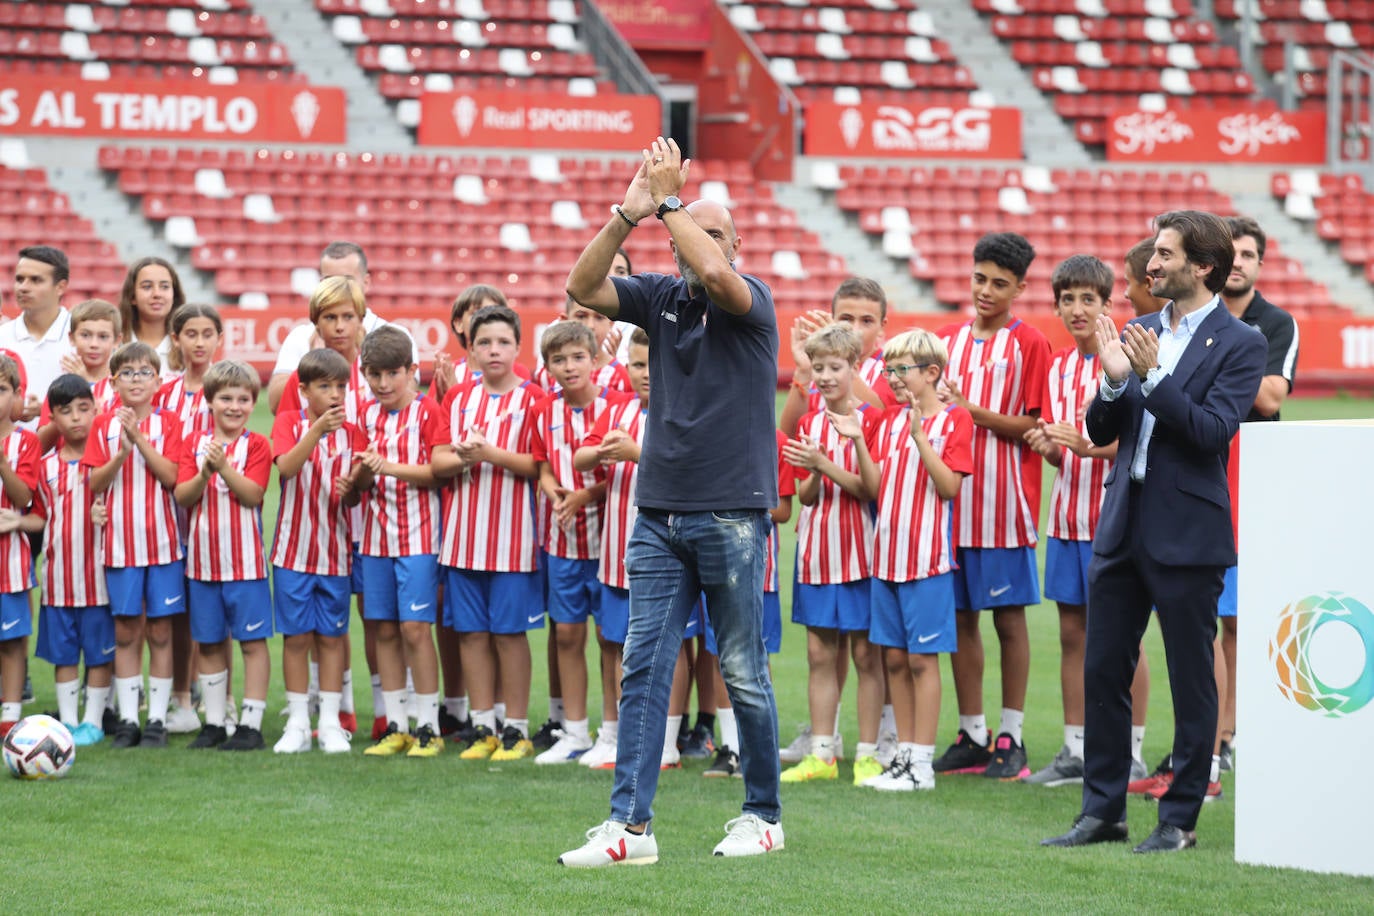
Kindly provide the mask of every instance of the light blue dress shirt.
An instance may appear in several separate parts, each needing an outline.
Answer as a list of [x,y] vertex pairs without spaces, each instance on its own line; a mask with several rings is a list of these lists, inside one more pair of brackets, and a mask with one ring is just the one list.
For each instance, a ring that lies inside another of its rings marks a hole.
[[[1142,395],[1148,397],[1164,375],[1172,373],[1197,330],[1220,302],[1219,297],[1215,295],[1206,305],[1180,318],[1176,330],[1171,329],[1174,304],[1170,301],[1160,313],[1162,327],[1158,340],[1157,367],[1150,369],[1141,385]],[[1135,451],[1129,473],[1133,481],[1140,482],[1144,480],[1147,467],[1148,449],[1156,419],[1147,409],[1143,414]],[[1113,387],[1112,381],[1104,374],[1099,396],[1105,401],[1114,401],[1126,389],[1127,379]]]

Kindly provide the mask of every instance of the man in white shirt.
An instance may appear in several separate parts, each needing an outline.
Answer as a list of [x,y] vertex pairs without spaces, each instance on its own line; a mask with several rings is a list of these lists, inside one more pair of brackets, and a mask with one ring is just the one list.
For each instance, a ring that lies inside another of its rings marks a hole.
[[69,340],[70,314],[59,304],[68,284],[69,264],[64,251],[48,246],[32,246],[21,249],[15,271],[14,294],[20,313],[19,318],[0,327],[0,349],[12,350],[22,358],[27,374],[27,384],[22,421],[28,425],[39,415],[42,401],[52,381],[63,372],[60,358],[71,349]]

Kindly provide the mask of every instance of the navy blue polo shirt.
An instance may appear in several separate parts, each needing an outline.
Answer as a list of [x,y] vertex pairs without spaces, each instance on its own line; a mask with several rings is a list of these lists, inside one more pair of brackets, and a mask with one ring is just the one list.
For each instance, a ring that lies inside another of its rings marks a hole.
[[697,511],[774,508],[778,501],[775,404],[777,377],[778,334],[773,299],[768,286],[753,276],[741,275],[753,295],[749,313],[737,317],[710,301],[702,290],[694,299],[682,278],[663,274],[641,274],[611,278],[619,295],[619,319],[643,327],[649,337],[650,401],[637,481],[637,506],[668,511]]

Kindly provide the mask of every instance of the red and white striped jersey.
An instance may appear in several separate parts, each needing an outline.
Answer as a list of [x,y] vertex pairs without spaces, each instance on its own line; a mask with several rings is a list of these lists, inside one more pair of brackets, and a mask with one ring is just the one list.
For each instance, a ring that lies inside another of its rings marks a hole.
[[[874,527],[870,504],[848,494],[831,478],[821,474],[819,493],[815,503],[802,506],[797,523],[796,582],[809,585],[828,585],[857,581],[871,576]],[[855,443],[835,430],[826,412],[807,413],[798,424],[798,436],[815,439],[820,452],[845,471],[858,475],[859,467]],[[861,424],[866,428],[873,423],[878,411],[864,410],[859,413]],[[804,480],[814,472],[800,467],[793,472],[797,480]]]
[[[230,489],[220,474],[216,473],[208,481],[200,499],[190,509],[186,572],[189,579],[212,582],[232,582],[267,578],[261,529],[261,508],[244,506]],[[257,432],[245,431],[231,443],[225,444],[225,462],[255,484],[266,487],[271,471],[271,446],[266,438]],[[207,450],[216,437],[212,430],[193,434],[185,439],[178,472],[178,483],[187,482],[201,472]]]
[[[289,478],[280,478],[281,491],[271,563],[277,567],[307,574],[337,576],[350,574],[352,533],[349,508],[344,505],[338,482],[350,474],[355,457],[367,448],[367,438],[355,424],[345,423],[340,429],[322,436],[297,474]],[[279,413],[274,422],[272,436],[272,456],[274,461],[294,448],[312,423],[305,410],[292,413]]]
[[[523,477],[490,462],[481,462],[458,475],[446,492],[439,562],[455,568],[494,572],[532,572],[538,568],[534,499],[535,479]],[[488,392],[479,381],[459,385],[447,392],[440,414],[438,444],[458,444],[472,432],[479,432],[489,444],[511,453],[528,454],[532,452],[536,407],[547,395],[529,380],[502,395]]]
[[[22,531],[16,530],[0,535],[0,593],[26,592],[31,586],[32,556],[29,535]],[[0,443],[0,450],[18,478],[36,493],[39,485],[40,465],[40,448],[37,436],[34,432],[19,428],[14,428]],[[0,509],[10,509],[22,514],[28,510],[29,505],[19,505],[13,502],[0,485]]]
[[[896,406],[900,403],[888,383],[883,371],[885,364],[879,352],[867,357],[860,366],[858,374],[880,399],[884,407]],[[821,412],[825,410],[825,400],[814,384],[807,391],[807,412]]]
[[212,429],[212,419],[201,389],[191,391],[186,388],[184,372],[176,375],[162,385],[154,397],[153,402],[154,406],[168,409],[175,413],[181,422],[183,440],[188,439],[193,435]]
[[[764,593],[775,593],[779,591],[777,561],[779,537],[778,523],[771,522],[766,544]],[[789,499],[795,495],[795,486],[798,470],[788,463],[783,456],[782,447],[788,438],[778,429],[776,434],[778,458],[779,504],[785,498]]]
[[[606,490],[602,522],[598,578],[603,584],[627,590],[629,586],[624,560],[629,538],[637,517],[635,498],[638,464],[634,461],[622,461],[605,467]],[[614,404],[599,415],[591,431],[578,447],[596,447],[614,428],[624,432],[642,446],[647,409],[638,398]]]
[[[437,553],[440,510],[438,490],[420,487],[389,476],[382,476],[362,496],[362,527],[358,549],[364,555],[394,558]],[[363,408],[361,426],[372,450],[392,464],[429,465],[432,448],[439,443],[440,408],[430,397],[414,397],[405,408],[390,412],[374,400]]]
[[[872,575],[891,582],[905,582],[942,574],[954,568],[954,545],[951,539],[953,520],[957,514],[953,502],[940,498],[912,437],[910,408],[903,406],[886,410],[867,429],[867,442],[871,455],[880,467],[881,476],[877,512]],[[974,427],[969,411],[952,404],[935,415],[921,419],[924,434],[943,463],[953,471],[967,474],[972,471],[971,443]]]
[[[1016,319],[983,341],[973,337],[973,321],[945,328],[938,334],[950,352],[946,374],[973,405],[1008,416],[1024,415],[1042,409],[1049,358],[1049,343],[1037,329]],[[965,479],[957,503],[956,545],[963,547],[996,548],[1031,546],[1036,544],[1035,520],[1039,509],[1030,506],[1024,482],[1024,443],[1020,438],[1010,439],[995,435],[985,427],[975,426],[973,433],[974,472]],[[1035,461],[1035,473],[1039,474],[1039,462]]]
[[[103,558],[106,566],[116,568],[167,564],[182,558],[171,488],[164,487],[152,473],[139,450],[135,448],[126,457],[105,494],[105,503],[109,517],[103,533]],[[180,424],[175,414],[167,409],[155,408],[137,427],[156,451],[173,462],[179,463],[182,449]],[[96,469],[106,464],[119,449],[122,427],[112,410],[98,417],[91,430],[82,464]]]
[[46,518],[44,576],[41,584],[43,605],[57,607],[84,607],[109,604],[99,546],[99,532],[91,520],[92,493],[89,488],[90,469],[82,465],[80,459],[63,459],[59,448],[51,451],[42,458],[40,478],[35,493],[34,512]]
[[[618,360],[613,360],[609,363],[593,370],[591,380],[594,385],[633,395],[633,388],[624,366]],[[561,385],[555,381],[545,365],[539,365],[536,371],[535,382],[550,395],[561,394]]]
[[[363,407],[373,400],[373,395],[362,371],[359,357],[353,364],[347,389],[348,395],[344,400],[346,420],[351,423],[359,423]],[[294,370],[288,378],[277,408],[277,414],[298,412],[305,406],[302,401],[298,373]]]
[[[604,470],[600,467],[588,472],[574,471],[572,464],[573,452],[592,429],[601,412],[630,397],[618,391],[603,388],[585,408],[572,408],[560,393],[544,399],[535,409],[536,417],[532,451],[536,461],[548,463],[559,486],[571,491],[588,488],[604,479]],[[550,555],[570,559],[597,559],[599,555],[602,506],[600,502],[589,503],[579,512],[572,529],[564,529],[554,521],[552,504],[540,490],[537,502],[542,546]]]
[[[1064,448],[1058,472],[1052,487],[1048,536],[1065,540],[1090,541],[1095,532],[1104,492],[1105,480],[1112,461],[1081,457]],[[1094,354],[1081,354],[1076,347],[1069,347],[1054,355],[1047,378],[1046,420],[1052,423],[1070,423],[1086,437],[1086,423],[1079,418],[1099,392],[1100,365]]]

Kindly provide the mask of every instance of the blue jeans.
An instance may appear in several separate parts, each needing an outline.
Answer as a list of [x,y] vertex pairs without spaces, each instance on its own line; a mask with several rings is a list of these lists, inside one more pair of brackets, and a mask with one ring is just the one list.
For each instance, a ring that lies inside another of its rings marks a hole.
[[688,618],[703,591],[717,639],[721,670],[736,716],[742,748],[738,748],[746,793],[743,810],[772,823],[780,819],[778,736],[777,715],[762,630],[765,550],[770,523],[765,510],[675,513],[641,509],[627,547],[626,562],[630,586],[628,631],[624,647],[618,747],[610,819],[633,825],[650,821],[659,773],[673,673]]

